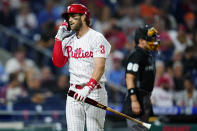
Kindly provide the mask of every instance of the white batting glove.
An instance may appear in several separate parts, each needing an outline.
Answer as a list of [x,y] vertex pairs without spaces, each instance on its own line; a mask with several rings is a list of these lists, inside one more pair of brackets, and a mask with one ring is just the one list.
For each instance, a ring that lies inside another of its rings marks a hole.
[[67,28],[68,26],[68,24],[64,21],[65,22],[61,22],[63,23],[61,24],[55,37],[57,39],[61,41],[65,38],[70,36],[72,33],[71,29],[69,32]]
[[87,96],[90,94],[91,90],[89,86],[84,86],[83,89],[82,89],[78,91],[74,94],[74,99],[78,101],[84,102]]

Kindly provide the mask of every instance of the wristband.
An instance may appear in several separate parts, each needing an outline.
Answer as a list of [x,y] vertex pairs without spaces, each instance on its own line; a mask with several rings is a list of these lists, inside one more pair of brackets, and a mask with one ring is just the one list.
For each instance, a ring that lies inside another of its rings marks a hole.
[[62,41],[57,38],[55,38],[55,41],[59,41],[57,42],[61,44]]
[[136,93],[136,92],[135,88],[130,88],[132,89],[128,89],[128,94],[129,96],[137,94]]
[[87,84],[86,86],[89,86],[90,90],[93,90],[95,87],[95,85],[96,87],[98,83],[97,82],[95,79],[91,78]]

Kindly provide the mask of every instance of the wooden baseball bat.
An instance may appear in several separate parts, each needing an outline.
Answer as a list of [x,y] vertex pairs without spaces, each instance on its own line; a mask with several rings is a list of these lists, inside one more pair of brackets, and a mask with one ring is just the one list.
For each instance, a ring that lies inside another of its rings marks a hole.
[[[151,124],[140,121],[125,114],[124,114],[112,109],[111,108],[104,105],[92,99],[87,97],[85,100],[85,102],[96,107],[100,108],[104,110],[106,110],[110,112],[112,112],[120,116],[124,117],[137,123],[147,128],[148,129],[150,129],[151,125]],[[69,90],[68,95],[72,97],[74,96],[75,92],[71,90]]]

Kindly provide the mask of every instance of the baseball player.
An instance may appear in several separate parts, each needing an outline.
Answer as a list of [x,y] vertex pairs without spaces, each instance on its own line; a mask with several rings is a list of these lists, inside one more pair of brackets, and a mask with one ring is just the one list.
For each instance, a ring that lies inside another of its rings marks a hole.
[[107,95],[104,82],[107,81],[104,74],[105,70],[105,62],[110,52],[111,46],[102,34],[90,28],[90,14],[88,10],[84,5],[80,4],[72,4],[67,7],[67,11],[61,15],[67,22],[63,22],[60,27],[55,38],[55,43],[53,51],[53,55],[52,59],[55,66],[60,67],[64,66],[68,62],[69,66],[70,78],[70,86],[69,90],[72,90],[76,92],[73,97],[68,96],[66,104],[66,113],[67,125],[68,131],[84,131],[85,123],[88,131],[104,131],[104,125],[106,111],[87,104],[83,102],[87,96],[107,106]]
[[[151,115],[152,111],[152,105],[150,100],[150,96],[154,86],[155,72],[155,65],[153,61],[153,59],[150,53],[150,51],[157,51],[159,47],[159,43],[158,34],[157,30],[153,27],[151,28],[146,25],[145,27],[141,27],[136,30],[135,36],[135,40],[136,46],[134,50],[131,53],[128,58],[126,69],[126,84],[128,91],[125,103],[124,102],[123,111],[124,113],[142,121],[147,122],[150,115]],[[148,130],[144,127],[131,121],[127,120],[127,123],[130,130],[135,131],[145,131]]]

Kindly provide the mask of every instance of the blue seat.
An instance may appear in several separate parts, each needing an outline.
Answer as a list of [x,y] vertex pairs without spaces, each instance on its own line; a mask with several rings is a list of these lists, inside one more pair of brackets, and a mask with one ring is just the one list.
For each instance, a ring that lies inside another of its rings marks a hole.
[[53,96],[46,99],[44,103],[42,104],[43,110],[65,110],[65,102],[66,104],[65,100],[64,100],[60,97],[57,95],[58,96]]
[[7,108],[5,104],[0,104],[0,110],[6,110]]
[[37,108],[35,108],[36,104],[31,101],[29,97],[25,97],[27,98],[21,98],[16,102],[15,102],[13,106],[13,110],[29,110],[33,111]]

